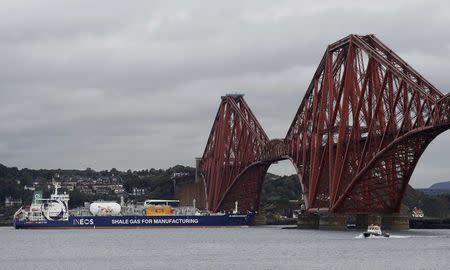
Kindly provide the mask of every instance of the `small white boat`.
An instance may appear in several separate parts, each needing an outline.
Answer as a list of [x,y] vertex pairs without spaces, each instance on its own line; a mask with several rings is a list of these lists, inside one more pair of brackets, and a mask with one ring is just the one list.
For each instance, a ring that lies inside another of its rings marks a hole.
[[380,226],[371,224],[373,225],[369,225],[367,231],[363,233],[363,236],[366,238],[371,236],[380,237],[387,237],[391,236],[387,233],[383,233],[381,230]]

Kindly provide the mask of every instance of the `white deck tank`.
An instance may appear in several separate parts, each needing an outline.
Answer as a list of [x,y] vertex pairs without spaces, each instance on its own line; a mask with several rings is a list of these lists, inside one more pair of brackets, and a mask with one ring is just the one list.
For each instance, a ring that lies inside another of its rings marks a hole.
[[121,211],[121,205],[115,202],[93,202],[92,204],[91,202],[89,209],[92,215],[97,216],[104,216],[119,215]]

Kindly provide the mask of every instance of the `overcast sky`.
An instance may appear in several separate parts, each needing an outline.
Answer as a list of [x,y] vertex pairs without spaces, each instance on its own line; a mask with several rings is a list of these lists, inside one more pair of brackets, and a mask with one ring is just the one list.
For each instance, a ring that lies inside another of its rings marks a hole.
[[[450,91],[450,4],[445,1],[330,1],[310,2],[292,1],[61,1],[11,1],[0,1],[0,162],[8,166],[35,168],[69,168],[120,169],[167,168],[177,164],[194,165],[194,157],[202,155],[222,94],[238,92],[242,93],[271,139],[284,137],[309,83],[327,45],[351,33],[363,34],[373,33],[444,93]],[[416,187],[426,187],[435,181],[450,180],[450,132],[445,132],[432,143],[420,161],[410,184]],[[294,168],[287,162],[271,167],[272,172],[290,174]]]

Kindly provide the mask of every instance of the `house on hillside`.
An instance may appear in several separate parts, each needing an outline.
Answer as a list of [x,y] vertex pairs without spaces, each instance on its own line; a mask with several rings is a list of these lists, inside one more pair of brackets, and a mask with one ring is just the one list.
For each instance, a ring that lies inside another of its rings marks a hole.
[[5,207],[20,206],[22,205],[22,199],[14,199],[10,196],[8,196],[7,198],[6,196],[4,203]]

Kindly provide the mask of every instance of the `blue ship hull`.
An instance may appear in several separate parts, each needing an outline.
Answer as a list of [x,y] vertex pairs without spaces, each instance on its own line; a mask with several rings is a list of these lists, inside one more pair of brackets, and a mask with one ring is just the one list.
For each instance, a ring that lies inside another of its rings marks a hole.
[[248,226],[252,224],[254,219],[254,213],[247,214],[226,214],[222,215],[188,216],[70,216],[67,221],[44,220],[40,222],[23,220],[17,220],[13,223],[16,229],[60,229],[67,228],[74,229],[97,228],[150,228],[173,227],[237,227]]

